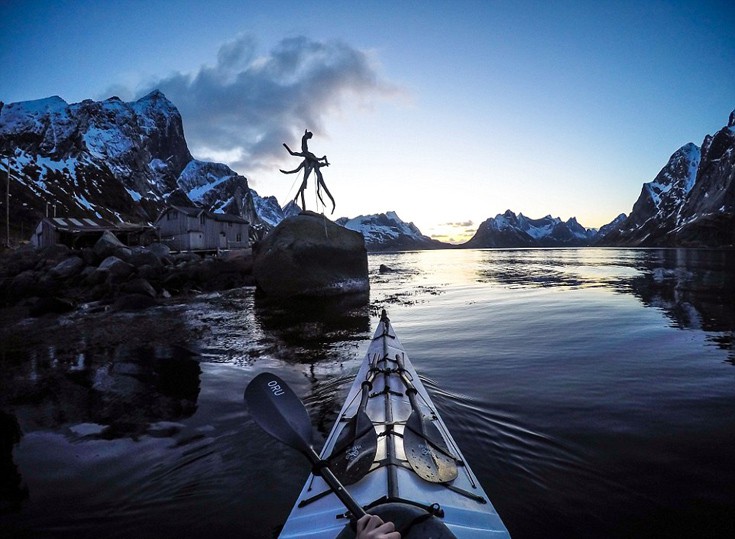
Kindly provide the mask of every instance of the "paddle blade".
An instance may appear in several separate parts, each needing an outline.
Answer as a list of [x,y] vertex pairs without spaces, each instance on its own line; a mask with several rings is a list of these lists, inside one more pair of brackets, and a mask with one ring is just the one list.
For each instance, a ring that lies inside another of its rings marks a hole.
[[330,467],[339,480],[346,485],[353,484],[362,478],[370,469],[374,461],[377,451],[377,434],[371,420],[363,410],[359,410],[342,429],[336,441],[331,455],[328,459],[330,463]]
[[458,474],[456,461],[452,456],[442,435],[434,423],[429,419],[415,411],[409,416],[403,436],[404,450],[408,461],[414,472],[424,480],[435,483],[447,483],[453,481]]
[[301,401],[284,381],[272,373],[264,372],[255,377],[247,386],[244,393],[244,398],[251,415],[258,425],[269,434],[280,441],[308,455],[311,449],[310,443],[312,431],[309,415]]

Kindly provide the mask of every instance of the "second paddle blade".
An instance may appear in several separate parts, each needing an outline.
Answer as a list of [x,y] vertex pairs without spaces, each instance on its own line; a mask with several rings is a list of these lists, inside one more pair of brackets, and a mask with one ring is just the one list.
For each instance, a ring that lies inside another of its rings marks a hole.
[[377,450],[377,434],[371,420],[364,411],[360,410],[349,420],[340,433],[329,458],[330,467],[339,480],[346,485],[353,484],[362,478],[370,469],[374,461]]
[[437,427],[429,418],[423,417],[418,413],[414,412],[409,416],[403,436],[404,450],[408,461],[415,473],[425,480],[434,483],[447,483],[453,481],[458,474],[456,461],[451,455],[444,439]]

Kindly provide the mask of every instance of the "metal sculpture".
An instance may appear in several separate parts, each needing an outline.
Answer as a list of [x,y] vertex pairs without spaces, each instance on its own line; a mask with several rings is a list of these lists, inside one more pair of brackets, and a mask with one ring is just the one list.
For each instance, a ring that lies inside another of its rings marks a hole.
[[336,205],[335,201],[325,183],[320,169],[325,166],[330,166],[326,155],[320,158],[316,157],[308,148],[308,140],[314,136],[312,132],[305,130],[301,143],[301,152],[293,152],[286,143],[282,143],[291,156],[296,156],[303,157],[303,160],[296,169],[289,171],[279,169],[283,174],[292,174],[304,169],[304,178],[294,198],[294,202],[301,196],[302,209],[306,210],[304,192],[307,186],[308,178],[313,170],[317,180],[317,195],[322,204],[326,206],[321,194],[322,188],[331,201],[333,206],[331,214],[335,211]]

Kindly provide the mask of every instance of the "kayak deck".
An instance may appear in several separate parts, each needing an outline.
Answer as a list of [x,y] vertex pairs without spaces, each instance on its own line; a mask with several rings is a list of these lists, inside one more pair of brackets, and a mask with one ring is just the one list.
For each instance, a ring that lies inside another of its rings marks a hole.
[[[401,502],[433,512],[458,538],[509,537],[508,531],[455,443],[413,367],[387,316],[383,313],[364,360],[349,391],[336,423],[329,435],[321,454],[323,460],[350,458],[352,448],[332,454],[339,435],[348,423],[359,413],[364,386],[368,396],[364,409],[377,433],[377,450],[373,462],[363,476],[346,487],[355,500],[368,511],[388,502]],[[312,473],[308,478],[280,534],[280,538],[321,538],[336,537],[348,522],[345,508],[321,477]],[[456,463],[456,473],[445,477],[434,477],[431,470],[421,468],[414,470],[421,458],[430,459],[427,467],[432,468],[438,460],[450,460],[446,468],[453,469]],[[442,440],[436,440],[426,433],[424,439],[406,424],[415,424],[417,419],[423,419]],[[408,458],[403,443],[408,437],[407,445],[413,453],[428,453],[429,457],[413,454]],[[360,449],[359,440],[355,444],[355,452]]]

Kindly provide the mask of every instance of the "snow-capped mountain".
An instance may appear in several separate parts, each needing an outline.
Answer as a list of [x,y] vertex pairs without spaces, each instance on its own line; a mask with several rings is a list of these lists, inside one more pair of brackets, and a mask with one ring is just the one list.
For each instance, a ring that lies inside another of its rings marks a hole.
[[461,247],[470,248],[517,247],[531,247],[580,246],[589,245],[598,232],[593,229],[588,229],[579,224],[574,216],[565,222],[557,217],[546,216],[540,219],[532,219],[508,210],[503,214],[499,214],[481,223],[475,235]]
[[614,220],[598,229],[595,239],[601,238],[611,232],[615,230],[621,230],[623,224],[628,216],[624,213],[620,213]]
[[447,247],[447,245],[423,235],[419,229],[412,223],[407,223],[400,219],[396,213],[391,210],[386,213],[376,214],[366,216],[362,215],[351,219],[344,217],[337,219],[337,223],[349,229],[362,233],[368,251],[408,250],[431,249]]
[[653,181],[644,184],[641,193],[630,214],[623,222],[600,234],[599,244],[604,245],[665,246],[727,246],[735,244],[735,110],[730,115],[728,125],[713,135],[706,136],[701,148],[692,143],[688,143],[674,153]]
[[[13,221],[29,230],[49,208],[59,215],[70,217],[100,217],[113,221],[153,221],[166,204],[199,205],[213,211],[241,215],[255,224],[261,223],[259,209],[264,210],[273,203],[261,198],[249,189],[248,180],[223,164],[192,159],[184,136],[181,116],[175,106],[158,90],[128,104],[115,97],[99,102],[88,100],[71,105],[58,97],[0,105],[0,152],[10,156]],[[263,222],[270,227],[270,220],[266,217]]]

